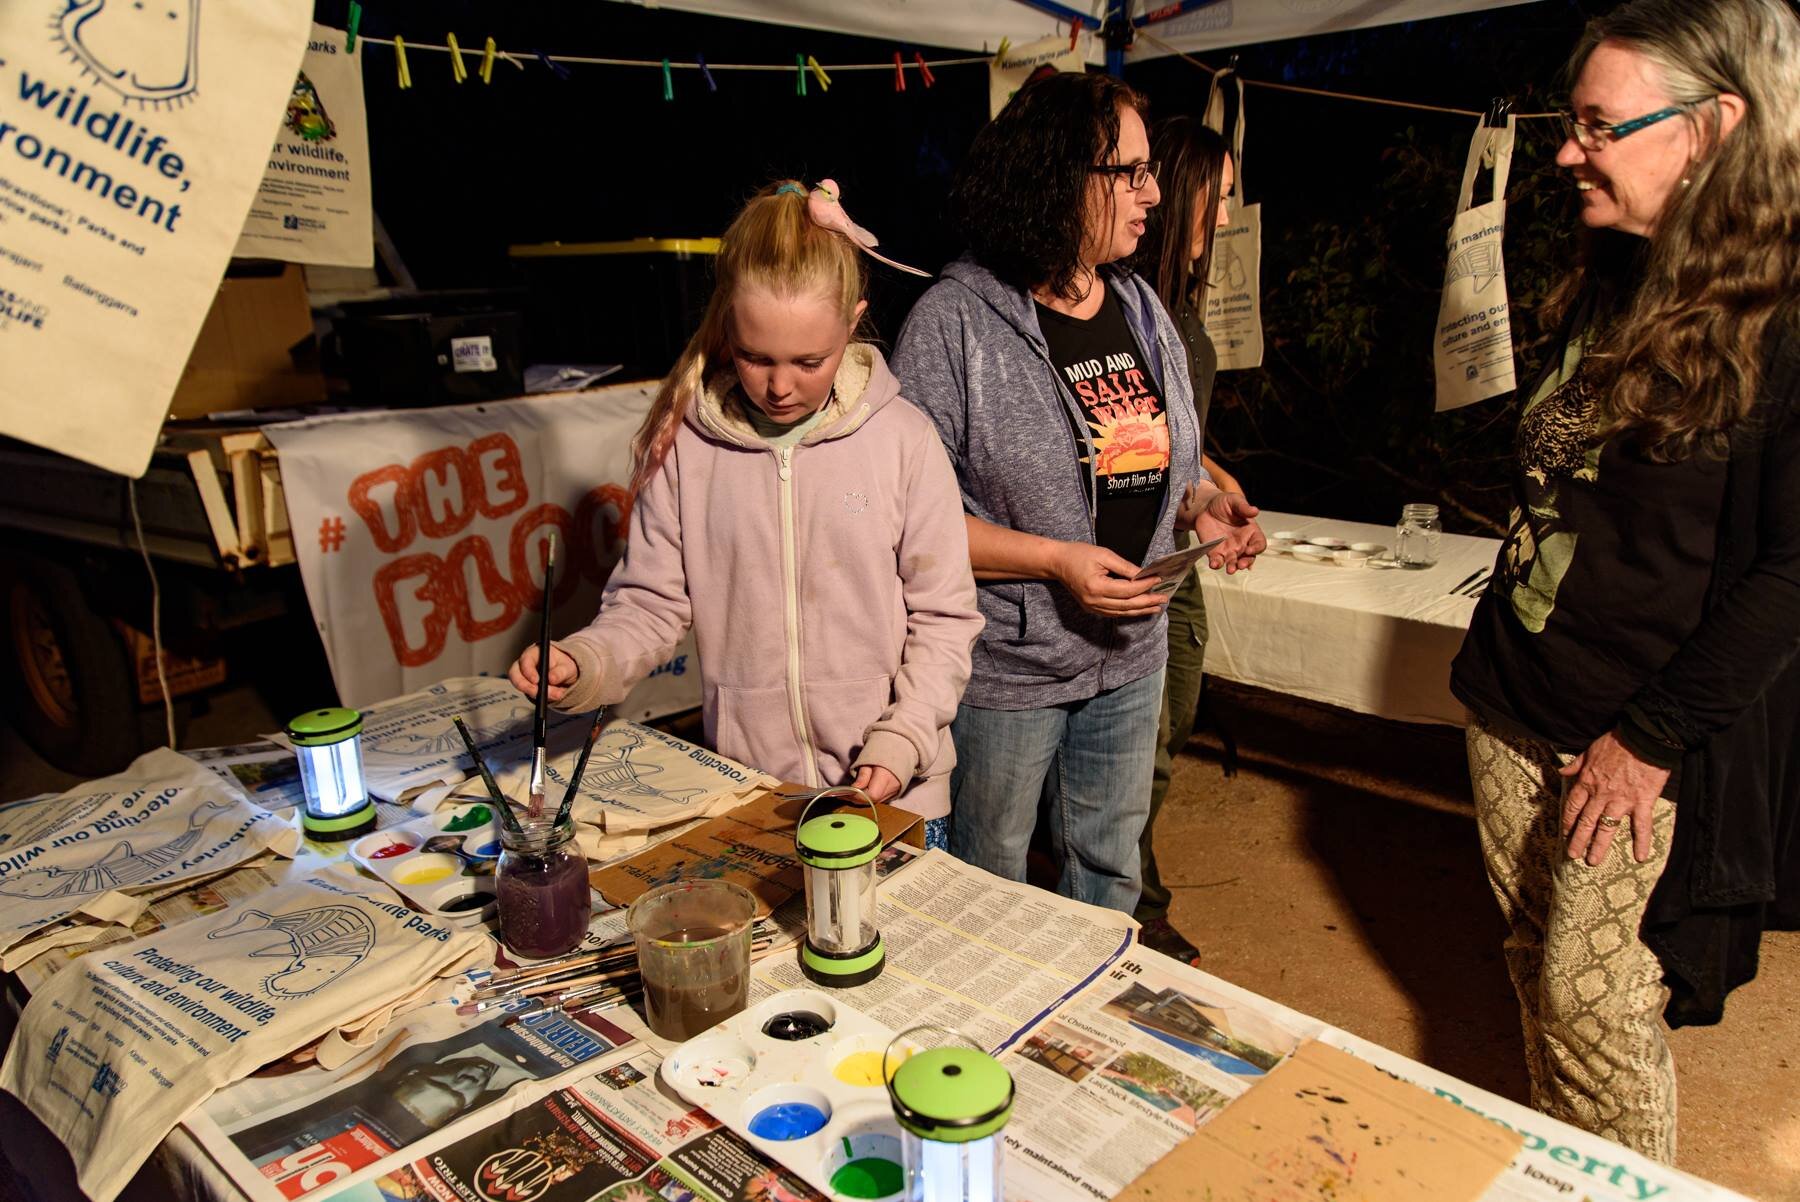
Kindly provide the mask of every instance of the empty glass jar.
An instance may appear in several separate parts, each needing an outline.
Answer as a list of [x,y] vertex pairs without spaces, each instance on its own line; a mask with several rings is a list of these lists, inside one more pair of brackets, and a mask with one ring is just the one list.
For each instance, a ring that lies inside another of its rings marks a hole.
[[1439,521],[1439,508],[1436,504],[1415,503],[1405,505],[1396,528],[1395,560],[1402,568],[1419,569],[1431,567],[1437,563],[1442,533]]

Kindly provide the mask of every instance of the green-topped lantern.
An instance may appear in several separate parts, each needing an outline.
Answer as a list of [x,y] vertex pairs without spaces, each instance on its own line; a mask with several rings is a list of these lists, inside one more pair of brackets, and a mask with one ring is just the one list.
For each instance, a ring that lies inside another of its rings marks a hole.
[[[917,1051],[903,1061],[887,1079],[890,1102],[901,1130],[906,1202],[999,1202],[1003,1195],[1003,1146],[999,1134],[1012,1113],[1015,1086],[1008,1070],[965,1036],[943,1028],[919,1027],[898,1035],[894,1044],[912,1044],[916,1035],[927,1030],[943,1031],[957,1041]],[[882,1065],[885,1073],[891,1045]]]
[[308,711],[289,722],[285,732],[298,757],[305,797],[301,823],[308,838],[320,841],[340,841],[353,838],[375,828],[378,813],[364,786],[360,745],[362,715],[354,709],[337,707]]
[[801,949],[801,969],[810,980],[828,987],[852,987],[878,977],[885,963],[885,950],[876,922],[876,860],[881,849],[881,831],[875,818],[856,813],[829,813],[808,819],[813,807],[826,798],[847,797],[864,802],[873,814],[874,802],[859,789],[844,787],[821,791],[804,809],[796,833],[796,853],[803,866],[808,919],[806,936]]

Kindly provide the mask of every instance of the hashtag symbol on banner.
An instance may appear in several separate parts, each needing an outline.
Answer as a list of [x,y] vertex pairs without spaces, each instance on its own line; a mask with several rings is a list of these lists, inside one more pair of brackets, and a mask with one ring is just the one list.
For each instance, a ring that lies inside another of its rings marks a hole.
[[328,517],[322,521],[319,533],[319,544],[322,552],[333,552],[341,549],[345,541],[346,526],[342,518]]

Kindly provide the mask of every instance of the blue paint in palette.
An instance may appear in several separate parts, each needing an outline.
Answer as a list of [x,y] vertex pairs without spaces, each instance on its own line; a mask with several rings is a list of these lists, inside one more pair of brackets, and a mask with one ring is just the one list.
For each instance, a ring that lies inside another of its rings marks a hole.
[[772,1105],[758,1112],[749,1122],[749,1131],[758,1137],[775,1141],[788,1141],[807,1137],[823,1129],[827,1121],[827,1115],[817,1107],[806,1103],[790,1102]]
[[494,858],[500,855],[502,848],[499,841],[491,841],[471,851],[471,855],[481,858]]

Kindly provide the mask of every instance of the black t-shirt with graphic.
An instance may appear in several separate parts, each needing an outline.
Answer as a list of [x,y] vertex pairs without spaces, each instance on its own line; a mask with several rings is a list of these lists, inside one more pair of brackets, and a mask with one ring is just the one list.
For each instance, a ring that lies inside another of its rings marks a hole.
[[1577,367],[1568,380],[1527,406],[1517,433],[1517,502],[1489,589],[1475,611],[1465,643],[1452,668],[1452,691],[1486,720],[1576,753],[1615,726],[1632,696],[1664,666],[1700,624],[1712,568],[1726,476],[1726,462],[1700,455],[1678,463],[1653,463],[1622,438],[1600,440],[1598,400],[1586,372]]
[[1165,501],[1171,453],[1164,394],[1130,328],[1117,296],[1108,288],[1101,309],[1090,319],[1075,318],[1038,305],[1037,313],[1052,362],[1084,413],[1087,428],[1074,431],[1085,469],[1090,441],[1094,460],[1093,476],[1096,541],[1132,563],[1143,564]]

